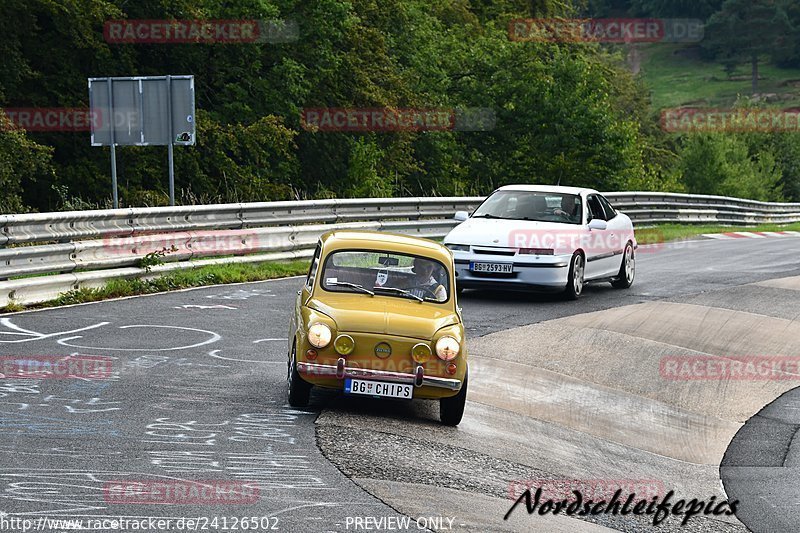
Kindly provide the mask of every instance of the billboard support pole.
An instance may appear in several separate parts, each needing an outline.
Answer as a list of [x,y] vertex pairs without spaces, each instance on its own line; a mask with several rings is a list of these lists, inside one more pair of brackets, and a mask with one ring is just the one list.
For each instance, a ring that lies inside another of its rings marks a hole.
[[112,186],[113,208],[116,209],[119,207],[118,196],[117,170],[116,165],[115,141],[114,134],[114,126],[113,105],[113,100],[112,79],[108,78],[109,113],[110,126],[111,140],[110,146],[112,181]]
[[171,142],[168,146],[169,175],[169,190],[170,206],[175,206],[174,172],[173,147]]
[[113,208],[115,209],[119,208],[118,194],[117,175],[115,145],[111,143],[110,147],[111,159],[112,182]]
[[169,184],[169,196],[170,206],[175,206],[174,166],[174,158],[173,149],[174,133],[172,127],[172,105],[171,82],[171,76],[167,74],[167,113],[169,126],[168,129],[169,133],[168,146]]

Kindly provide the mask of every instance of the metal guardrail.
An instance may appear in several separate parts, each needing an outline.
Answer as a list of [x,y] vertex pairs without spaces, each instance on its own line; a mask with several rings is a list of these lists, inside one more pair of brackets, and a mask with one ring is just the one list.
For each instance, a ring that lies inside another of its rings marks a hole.
[[[309,256],[320,234],[331,229],[362,229],[398,232],[431,238],[441,238],[457,223],[452,219],[456,211],[471,211],[482,201],[481,197],[455,198],[419,198],[361,199],[251,203],[11,215],[0,215],[0,307],[11,301],[33,303],[51,299],[68,290],[101,285],[113,278],[155,276],[171,270],[222,262],[253,262]],[[637,226],[664,223],[700,223],[734,225],[774,223],[783,224],[800,221],[800,204],[770,203],[715,196],[641,192],[620,192],[604,194],[614,206],[629,215]],[[142,258],[155,252],[163,252],[163,263],[147,269],[137,268]],[[5,245],[48,243],[34,246],[4,247]],[[14,279],[8,277],[53,274],[45,276]]]
[[[299,202],[281,202],[73,212],[0,216],[0,305],[7,305],[10,301],[33,303],[49,300],[72,289],[101,286],[109,279],[155,276],[174,269],[196,267],[211,263],[250,262],[309,257],[321,234],[332,229],[357,229],[395,232],[430,238],[441,238],[458,223],[452,217],[459,210],[473,210],[483,198],[427,198],[331,200]],[[138,267],[143,257],[157,252],[160,263],[147,269]],[[18,276],[30,276],[36,274],[53,274],[44,276],[9,279]],[[49,243],[35,246],[23,246],[39,242]],[[24,245],[6,248],[1,247],[9,244]]]
[[0,275],[8,277],[47,273],[67,273],[75,271],[98,270],[131,266],[136,266],[145,255],[159,253],[159,262],[179,262],[211,257],[298,251],[313,249],[320,235],[331,229],[347,229],[397,232],[429,238],[441,238],[457,224],[453,219],[417,221],[380,221],[258,228],[243,230],[184,231],[123,237],[107,237],[96,240],[38,246],[10,248],[0,251]]
[[800,221],[800,203],[772,203],[718,196],[647,192],[617,192],[604,194],[614,207],[624,212],[637,224],[686,223],[732,225],[787,224]]
[[395,199],[341,199],[288,202],[272,202],[124,209],[9,215],[0,215],[0,245],[55,241],[62,242],[91,238],[132,236],[149,233],[201,230],[240,229],[273,226],[289,226],[315,223],[324,224],[371,220],[443,218],[460,210],[473,208],[483,198],[432,198],[418,197]]

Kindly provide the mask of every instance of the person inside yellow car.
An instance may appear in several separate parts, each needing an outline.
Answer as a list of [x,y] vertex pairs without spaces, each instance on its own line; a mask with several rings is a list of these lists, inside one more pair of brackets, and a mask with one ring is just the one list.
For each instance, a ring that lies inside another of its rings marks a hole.
[[445,288],[433,275],[436,266],[433,261],[417,257],[418,258],[414,258],[412,271],[414,272],[413,285],[407,290],[418,297],[435,299],[436,301],[443,302],[447,300],[447,292]]

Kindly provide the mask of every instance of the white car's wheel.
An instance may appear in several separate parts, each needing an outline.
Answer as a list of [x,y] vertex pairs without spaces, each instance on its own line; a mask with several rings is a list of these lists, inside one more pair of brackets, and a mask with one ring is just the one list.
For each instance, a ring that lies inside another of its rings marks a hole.
[[580,297],[582,293],[584,285],[585,261],[584,256],[579,252],[575,252],[572,258],[569,271],[567,283],[564,294],[567,299],[574,300]]
[[635,256],[632,244],[628,242],[623,253],[623,257],[618,276],[611,283],[613,287],[623,289],[629,288],[633,283],[635,276]]

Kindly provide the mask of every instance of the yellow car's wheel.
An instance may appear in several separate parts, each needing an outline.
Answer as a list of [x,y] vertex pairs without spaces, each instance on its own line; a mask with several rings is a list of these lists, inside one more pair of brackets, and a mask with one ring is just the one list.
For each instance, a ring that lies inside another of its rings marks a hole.
[[440,419],[442,424],[450,426],[457,426],[462,419],[466,401],[468,380],[468,374],[466,372],[462,386],[459,392],[454,396],[440,399]]
[[304,381],[297,371],[296,364],[296,347],[293,345],[292,352],[288,365],[288,375],[287,379],[288,393],[288,402],[290,406],[299,408],[306,407],[309,402],[311,388],[311,384]]

